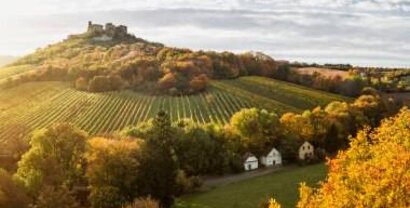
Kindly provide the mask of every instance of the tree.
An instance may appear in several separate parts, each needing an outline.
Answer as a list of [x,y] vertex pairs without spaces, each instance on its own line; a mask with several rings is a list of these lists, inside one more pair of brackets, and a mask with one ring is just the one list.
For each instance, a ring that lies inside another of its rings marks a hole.
[[379,95],[375,94],[377,95],[363,95],[356,99],[351,106],[356,109],[362,112],[369,119],[370,123],[371,126],[375,127],[379,125],[379,123],[384,116],[385,112],[386,114],[386,109],[383,102]]
[[20,124],[10,124],[5,126],[7,127],[5,128],[10,129],[10,135],[13,135],[13,137],[5,140],[3,148],[0,149],[0,155],[9,155],[9,157],[0,157],[0,168],[3,168],[9,172],[15,172],[17,168],[17,163],[21,158],[24,153],[29,149],[29,145],[27,133],[29,132],[29,128],[27,126]]
[[211,136],[204,128],[194,125],[192,126],[181,126],[178,128],[179,132],[179,138],[176,143],[175,151],[178,159],[178,163],[181,169],[182,169],[189,175],[217,174],[221,174],[225,172],[228,165],[227,154],[225,150],[224,146],[221,141],[216,138]]
[[81,182],[84,169],[84,154],[86,146],[86,142],[87,134],[80,130],[69,124],[59,124],[52,127],[35,132],[30,142],[31,147],[29,151],[23,155],[21,160],[18,164],[17,172],[15,176],[17,180],[23,184],[31,194],[35,198],[43,185],[60,186],[64,185],[70,188],[76,183]]
[[362,131],[351,141],[349,149],[338,154],[337,157],[329,162],[329,173],[326,181],[318,188],[312,188],[308,187],[303,183],[300,188],[300,198],[297,207],[332,207],[336,208],[341,207],[409,207],[410,203],[410,171],[409,167],[410,161],[410,126],[408,121],[410,120],[410,110],[404,108],[397,116],[383,121],[380,127],[370,133],[368,128]]
[[137,195],[137,174],[139,166],[138,157],[141,142],[137,139],[116,139],[94,138],[89,141],[89,149],[86,156],[87,162],[87,170],[86,175],[91,189],[90,201],[93,207],[98,207],[115,208],[133,200]]
[[5,208],[27,208],[29,203],[30,203],[30,199],[26,194],[24,189],[17,184],[15,182],[12,178],[5,170],[1,169],[0,170],[0,207]]
[[268,111],[254,108],[250,109],[243,109],[232,116],[230,121],[230,125],[234,132],[241,136],[243,143],[247,146],[248,150],[255,154],[257,156],[261,156],[263,152],[267,150],[273,146],[279,144],[279,139],[282,133],[282,128],[278,116],[274,113],[269,113]]
[[306,141],[310,141],[313,139],[314,133],[314,128],[308,116],[300,115],[292,113],[287,113],[282,116],[280,120],[282,125],[287,132],[298,136],[301,140]]
[[75,198],[73,197],[71,192],[65,187],[56,187],[46,186],[41,189],[38,199],[36,201],[35,205],[31,206],[31,208],[57,208],[55,207],[62,208],[80,208],[80,207]]
[[174,147],[175,141],[175,130],[172,128],[168,114],[163,111],[160,111],[153,121],[153,126],[151,130],[148,134],[144,144],[141,149],[140,160],[140,171],[138,171],[138,176],[141,180],[138,181],[138,191],[141,196],[150,196],[160,201],[161,206],[168,208],[173,204],[176,191],[176,179],[178,166],[177,165]]

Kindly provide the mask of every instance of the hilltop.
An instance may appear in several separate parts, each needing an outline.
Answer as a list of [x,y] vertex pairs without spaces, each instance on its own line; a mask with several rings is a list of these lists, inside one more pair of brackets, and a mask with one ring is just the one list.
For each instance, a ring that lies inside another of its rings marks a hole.
[[128,33],[127,27],[122,25],[118,26],[108,22],[105,26],[89,22],[88,27],[85,33],[70,36],[61,42],[50,45],[16,61],[12,66],[31,65],[35,70],[30,73],[26,73],[7,82],[4,86],[9,87],[29,81],[67,81],[72,83],[78,90],[94,92],[101,92],[128,89],[147,92],[151,94],[169,94],[173,95],[192,94],[205,90],[212,79],[230,79],[248,75],[272,76],[280,71],[281,63],[262,53],[252,53],[236,54],[228,52],[219,53],[211,51],[195,51],[184,49],[167,47],[162,44],[147,41]]

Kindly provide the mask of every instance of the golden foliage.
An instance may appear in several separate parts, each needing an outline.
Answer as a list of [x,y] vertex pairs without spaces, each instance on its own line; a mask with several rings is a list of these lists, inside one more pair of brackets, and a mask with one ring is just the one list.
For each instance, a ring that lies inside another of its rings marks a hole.
[[310,188],[303,184],[300,186],[300,200],[297,207],[332,207],[336,208],[341,207],[410,207],[410,111],[405,107],[396,117],[384,120],[379,128],[372,132],[368,129],[363,130],[350,142],[350,148],[346,151],[339,153],[337,157],[328,163],[330,169],[328,179],[322,184],[320,188]]

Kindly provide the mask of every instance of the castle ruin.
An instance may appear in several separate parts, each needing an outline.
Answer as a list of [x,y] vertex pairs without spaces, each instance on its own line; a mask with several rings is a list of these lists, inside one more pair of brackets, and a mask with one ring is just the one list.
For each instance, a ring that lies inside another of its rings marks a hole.
[[123,38],[127,36],[128,35],[127,28],[126,26],[122,25],[117,26],[111,23],[106,23],[105,27],[105,29],[103,25],[97,24],[93,24],[90,20],[88,23],[88,28],[87,33],[95,37],[98,37],[106,39],[109,38]]

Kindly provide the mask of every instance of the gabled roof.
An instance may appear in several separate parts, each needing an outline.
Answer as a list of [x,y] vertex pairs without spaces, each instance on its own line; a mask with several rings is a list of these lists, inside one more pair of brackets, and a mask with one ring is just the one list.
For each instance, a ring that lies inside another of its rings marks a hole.
[[270,149],[269,149],[265,151],[264,150],[263,156],[267,156],[268,155],[274,150],[275,150],[280,153],[279,150],[274,147]]
[[249,152],[248,152],[246,153],[245,153],[242,159],[243,159],[243,162],[246,162],[247,159],[251,157],[255,157],[257,161],[257,159],[256,156]]
[[300,146],[304,146],[306,144],[310,146],[314,146],[312,144],[307,141],[306,141]]

